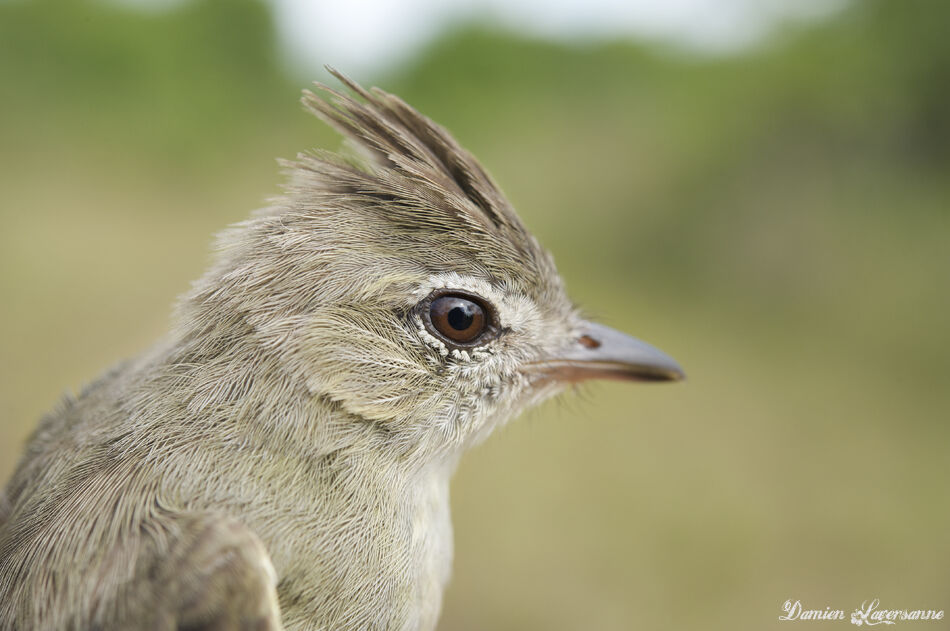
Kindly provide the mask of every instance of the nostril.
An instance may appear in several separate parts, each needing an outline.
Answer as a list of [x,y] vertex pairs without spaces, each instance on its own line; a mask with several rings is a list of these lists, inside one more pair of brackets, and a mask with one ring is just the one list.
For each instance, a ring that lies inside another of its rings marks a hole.
[[578,338],[578,342],[583,346],[589,349],[595,349],[601,347],[601,342],[595,339],[590,336],[585,334]]

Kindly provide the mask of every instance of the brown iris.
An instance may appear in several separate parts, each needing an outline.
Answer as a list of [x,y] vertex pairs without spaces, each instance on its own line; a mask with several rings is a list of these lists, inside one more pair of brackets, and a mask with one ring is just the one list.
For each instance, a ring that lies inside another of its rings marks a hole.
[[489,329],[489,317],[484,307],[472,297],[459,294],[443,294],[432,299],[429,305],[429,320],[434,330],[448,342],[463,345],[474,343]]

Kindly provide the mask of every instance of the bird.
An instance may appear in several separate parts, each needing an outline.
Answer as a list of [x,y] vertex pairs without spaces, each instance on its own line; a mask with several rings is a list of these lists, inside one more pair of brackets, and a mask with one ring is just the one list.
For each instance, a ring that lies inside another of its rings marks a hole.
[[219,235],[214,262],[178,302],[171,331],[143,354],[118,364],[41,419],[0,499],[0,629],[247,630],[426,630],[435,628],[453,557],[448,484],[462,454],[525,409],[589,379],[676,381],[685,375],[674,359],[644,342],[585,318],[568,296],[554,263],[479,162],[443,128],[388,91],[364,87],[329,67],[342,89],[320,84],[302,96],[304,107],[338,131],[346,143],[340,152],[309,151],[283,163],[287,179],[281,196]]

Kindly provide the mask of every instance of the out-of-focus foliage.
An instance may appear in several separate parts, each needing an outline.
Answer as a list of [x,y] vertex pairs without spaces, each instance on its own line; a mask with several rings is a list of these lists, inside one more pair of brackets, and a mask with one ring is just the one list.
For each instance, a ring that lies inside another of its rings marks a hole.
[[[698,58],[627,42],[555,45],[478,24],[448,33],[394,75],[375,79],[451,129],[494,173],[540,239],[554,252],[573,296],[603,320],[652,341],[682,361],[691,381],[672,387],[591,386],[587,393],[529,415],[465,459],[455,484],[456,574],[446,602],[443,629],[773,629],[785,599],[849,610],[876,596],[891,608],[950,608],[950,470],[945,452],[950,433],[950,125],[950,4],[924,1],[863,0],[828,22],[779,34],[757,50],[729,58]],[[210,233],[245,215],[279,188],[273,158],[338,141],[298,109],[299,86],[281,70],[267,7],[251,0],[196,0],[166,12],[139,13],[85,0],[38,0],[0,3],[0,325],[0,474],[11,471],[27,431],[65,388],[77,388],[115,360],[141,350],[167,327],[169,304],[204,267]]]
[[201,0],[166,13],[142,13],[118,10],[85,0],[37,0],[0,6],[0,70],[4,79],[0,92],[4,105],[3,133],[16,133],[24,144],[54,143],[64,134],[113,146],[120,151],[131,145],[162,160],[188,162],[221,149],[220,144],[237,140],[232,132],[250,118],[274,116],[293,95],[277,70],[275,38],[266,9],[255,0]]

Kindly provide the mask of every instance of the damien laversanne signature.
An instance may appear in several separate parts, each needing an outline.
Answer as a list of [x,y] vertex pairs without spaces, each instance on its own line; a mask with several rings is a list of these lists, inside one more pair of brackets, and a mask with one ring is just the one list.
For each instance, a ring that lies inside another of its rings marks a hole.
[[[859,626],[865,625],[872,626],[880,624],[892,625],[899,621],[916,621],[943,620],[945,615],[944,610],[920,609],[885,609],[880,607],[880,600],[876,598],[865,602],[852,612],[850,620],[852,624]],[[845,620],[845,612],[827,606],[823,609],[806,609],[799,600],[794,601],[786,600],[782,607],[784,614],[779,616],[779,620],[788,621],[800,620],[809,621],[822,621]]]

